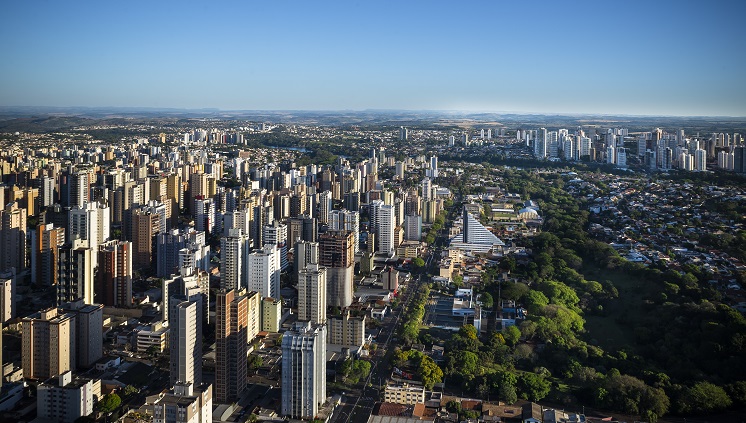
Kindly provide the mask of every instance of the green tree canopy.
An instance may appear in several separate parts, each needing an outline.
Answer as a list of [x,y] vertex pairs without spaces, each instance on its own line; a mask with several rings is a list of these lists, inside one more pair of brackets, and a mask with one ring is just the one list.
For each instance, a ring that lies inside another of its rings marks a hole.
[[703,414],[721,410],[729,407],[733,402],[723,388],[708,382],[702,381],[686,389],[676,403],[678,412],[684,414]]
[[544,293],[534,290],[529,290],[523,297],[523,302],[526,307],[530,313],[534,314],[538,312],[541,308],[549,304],[549,300]]
[[503,329],[502,334],[505,341],[509,346],[515,346],[519,341],[521,336],[521,332],[518,327],[513,325],[514,326],[509,326]]
[[121,404],[121,399],[118,394],[113,393],[109,393],[111,394],[104,395],[100,401],[96,405],[97,409],[103,413],[109,413],[117,409]]
[[532,401],[539,401],[545,397],[549,393],[551,386],[550,382],[543,377],[529,372],[520,374],[518,381],[518,387],[521,393],[521,398]]

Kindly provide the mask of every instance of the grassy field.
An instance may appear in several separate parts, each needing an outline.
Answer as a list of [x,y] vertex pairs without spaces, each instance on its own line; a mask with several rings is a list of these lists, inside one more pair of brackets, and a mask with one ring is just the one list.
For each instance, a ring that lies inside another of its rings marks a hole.
[[581,270],[587,280],[595,280],[602,282],[607,280],[612,282],[619,292],[619,298],[607,301],[604,305],[604,315],[586,315],[586,341],[592,344],[596,344],[606,350],[617,350],[623,348],[628,348],[633,345],[634,337],[632,330],[644,312],[642,306],[645,299],[652,298],[655,294],[654,287],[644,281],[619,271],[611,271],[599,268],[593,265],[587,265]]

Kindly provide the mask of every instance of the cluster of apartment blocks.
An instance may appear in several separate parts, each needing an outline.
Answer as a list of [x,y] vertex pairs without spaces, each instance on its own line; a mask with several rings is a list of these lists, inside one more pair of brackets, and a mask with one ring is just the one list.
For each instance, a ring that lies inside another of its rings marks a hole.
[[[154,346],[163,351],[178,328],[167,316],[174,310],[206,316],[206,298],[211,251],[206,242],[207,235],[221,235],[220,287],[226,292],[236,290],[246,297],[246,340],[261,330],[277,331],[281,317],[279,294],[279,273],[288,266],[288,253],[294,251],[296,259],[300,256],[296,242],[317,244],[318,265],[326,270],[328,305],[346,307],[352,304],[354,256],[362,244],[358,211],[367,203],[371,217],[367,253],[370,261],[374,253],[393,255],[407,242],[420,243],[423,222],[432,222],[443,206],[442,194],[430,178],[437,178],[437,158],[431,158],[420,196],[416,191],[396,194],[384,189],[378,178],[378,162],[387,161],[382,149],[373,151],[370,159],[353,166],[341,159],[334,168],[310,166],[297,169],[289,162],[252,169],[244,153],[231,160],[206,151],[175,147],[165,152],[159,147],[146,147],[143,141],[123,147],[28,151],[0,164],[5,185],[1,185],[0,269],[7,269],[13,275],[29,271],[33,283],[56,287],[58,305],[74,300],[114,307],[133,307],[132,278],[136,271],[152,269],[157,276],[165,278],[163,293],[163,320],[135,331],[134,344],[142,351]],[[366,318],[352,316],[347,312],[324,321],[324,339],[333,345],[363,345]],[[47,310],[27,319],[31,321],[49,321],[52,326],[72,327],[73,318]],[[3,312],[14,318],[14,276],[9,276],[2,285]],[[217,185],[227,163],[243,185],[235,190]],[[35,377],[41,378],[75,369],[67,357],[67,363]],[[179,210],[186,209],[194,218],[191,226],[179,228]],[[171,306],[169,286],[181,277],[174,295],[183,297]],[[27,217],[38,216],[41,223],[26,235]],[[82,350],[73,343],[61,350],[68,356]],[[91,326],[84,332],[102,332],[100,324]],[[29,363],[29,373],[45,367]],[[83,329],[69,333],[72,338],[83,335]],[[332,207],[335,201],[345,207],[339,210]],[[198,303],[197,308],[183,304]]]
[[[611,128],[600,134],[593,128],[578,128],[572,135],[566,128],[551,132],[546,129],[517,131],[517,138],[533,148],[535,157],[552,159],[579,160],[586,155],[591,160],[602,160],[620,167],[626,167],[628,159],[633,153],[645,167],[654,170],[665,170],[677,168],[689,171],[707,171],[708,162],[716,162],[718,168],[742,173],[746,173],[746,154],[743,136],[739,134],[714,133],[705,138],[698,135],[689,139],[682,128],[674,133],[668,133],[659,128],[652,131],[639,133],[634,137],[630,137],[627,128]],[[627,143],[636,144],[636,150],[625,147]]]
[[[30,267],[32,282],[43,285],[58,285],[59,302],[83,298],[86,302],[121,307],[132,307],[131,279],[134,271],[153,269],[158,277],[167,277],[185,265],[209,271],[210,250],[204,235],[222,234],[227,242],[235,242],[236,229],[241,229],[247,249],[264,249],[273,243],[279,251],[281,269],[287,267],[287,253],[298,239],[314,239],[319,226],[352,231],[355,252],[359,251],[361,240],[358,210],[366,203],[373,218],[369,230],[375,237],[374,252],[392,255],[404,241],[420,241],[422,223],[432,222],[443,205],[429,178],[423,182],[422,197],[416,192],[395,194],[385,190],[378,178],[379,161],[386,160],[382,150],[373,152],[372,157],[353,167],[341,160],[335,168],[310,166],[295,169],[289,162],[252,169],[244,154],[231,160],[203,149],[195,151],[174,147],[168,152],[135,144],[129,148],[111,147],[97,153],[76,149],[29,151],[27,156],[12,163],[3,162],[3,181],[7,185],[0,185],[0,212],[2,216],[0,270],[15,269],[18,274]],[[244,186],[236,189],[217,185],[227,164]],[[186,209],[193,218],[192,229],[177,229],[180,209]],[[26,227],[28,217],[38,215],[41,224],[27,236]],[[437,177],[437,158],[433,157],[427,170],[432,177]],[[333,201],[342,202],[343,210],[334,210]],[[276,297],[275,293],[262,291],[262,295]]]

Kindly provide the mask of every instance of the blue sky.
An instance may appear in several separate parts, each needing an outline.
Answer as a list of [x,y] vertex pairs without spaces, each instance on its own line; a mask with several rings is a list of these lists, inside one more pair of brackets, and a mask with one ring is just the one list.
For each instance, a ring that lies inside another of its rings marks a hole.
[[7,0],[0,3],[0,106],[112,106],[247,109],[300,109],[317,110],[408,109],[633,114],[746,116],[746,1],[441,1],[227,1],[203,2],[135,1],[59,1]]

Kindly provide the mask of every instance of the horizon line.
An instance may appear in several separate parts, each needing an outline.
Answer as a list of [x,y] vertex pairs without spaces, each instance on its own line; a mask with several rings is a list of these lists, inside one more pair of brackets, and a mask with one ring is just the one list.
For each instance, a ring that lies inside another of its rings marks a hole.
[[166,111],[238,113],[259,112],[286,113],[290,112],[321,113],[348,113],[381,112],[451,114],[451,113],[468,114],[522,115],[539,115],[582,116],[631,117],[693,118],[715,118],[746,119],[746,115],[741,116],[735,115],[677,114],[646,114],[595,112],[578,112],[499,110],[449,109],[412,109],[378,108],[354,109],[350,108],[330,109],[323,108],[315,109],[297,109],[293,108],[281,109],[237,109],[213,107],[205,107],[197,108],[181,107],[125,106],[46,106],[36,105],[16,106],[0,105],[0,111],[8,111],[28,109],[81,109],[105,111],[121,110],[138,111]]

